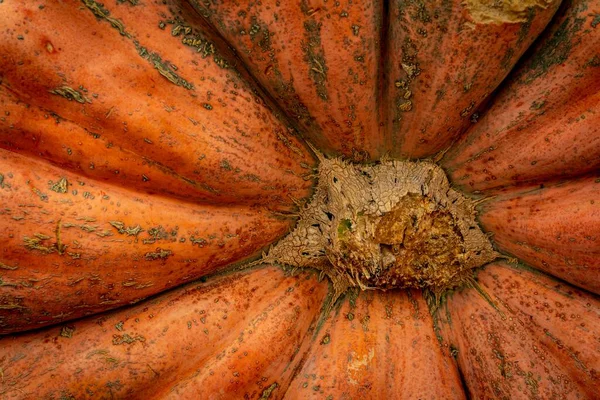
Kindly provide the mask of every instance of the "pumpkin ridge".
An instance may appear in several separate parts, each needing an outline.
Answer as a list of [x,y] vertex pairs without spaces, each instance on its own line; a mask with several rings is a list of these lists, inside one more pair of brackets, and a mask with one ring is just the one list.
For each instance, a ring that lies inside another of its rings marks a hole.
[[[596,398],[600,367],[599,239],[600,233],[598,154],[600,0],[393,0],[202,1],[196,0],[34,0],[0,2],[0,148],[0,396],[17,400],[34,398],[189,399],[337,399]],[[271,246],[257,261],[256,253]]]

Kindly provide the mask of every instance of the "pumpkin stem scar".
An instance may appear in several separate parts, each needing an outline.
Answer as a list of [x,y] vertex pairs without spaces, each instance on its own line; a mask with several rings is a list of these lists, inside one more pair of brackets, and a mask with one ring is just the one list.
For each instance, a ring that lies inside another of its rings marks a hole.
[[385,159],[376,164],[366,165],[354,164],[339,158],[328,159],[311,146],[320,162],[317,171],[318,179],[313,198],[301,209],[296,227],[252,265],[259,263],[275,263],[292,272],[300,268],[311,268],[319,271],[320,277],[327,276],[332,284],[332,296],[325,307],[330,311],[339,298],[351,288],[363,290],[422,289],[433,293],[433,298],[439,299],[449,290],[467,285],[474,286],[473,270],[492,261],[500,256],[493,248],[488,236],[477,225],[475,207],[476,203],[452,189],[444,171],[432,161],[409,162]]

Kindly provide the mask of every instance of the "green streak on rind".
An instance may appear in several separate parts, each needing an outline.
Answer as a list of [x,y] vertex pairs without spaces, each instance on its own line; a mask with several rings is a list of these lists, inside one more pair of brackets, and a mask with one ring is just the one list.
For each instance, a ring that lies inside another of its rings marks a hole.
[[[168,80],[176,85],[181,86],[189,90],[194,90],[194,86],[174,72],[172,68],[156,53],[148,51],[145,47],[141,46],[138,41],[134,41],[134,44],[140,56],[149,61],[160,74]],[[113,28],[117,29],[122,36],[132,39],[132,35],[127,32],[122,21],[110,16],[110,12],[101,4],[93,0],[82,0],[83,3],[97,18],[105,20],[110,23]],[[132,2],[133,6],[137,3]]]

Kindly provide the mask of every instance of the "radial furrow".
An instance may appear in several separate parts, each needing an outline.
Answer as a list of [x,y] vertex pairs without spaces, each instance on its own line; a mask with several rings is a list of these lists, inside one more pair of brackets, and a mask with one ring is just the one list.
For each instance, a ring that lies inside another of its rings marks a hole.
[[379,118],[381,95],[379,84],[381,61],[380,57],[383,4],[381,0],[358,1],[344,0],[340,1],[314,0],[270,2],[241,1],[237,2],[207,2],[192,0],[193,4],[235,49],[255,77],[292,119],[296,121],[310,141],[326,153],[341,154],[358,161],[375,160],[385,153]]
[[498,86],[537,36],[547,25],[559,5],[560,1],[537,1],[483,2],[471,0],[433,1],[398,0],[390,2],[390,21],[387,93],[389,136],[387,146],[393,157],[418,158],[428,157],[448,148],[477,118],[476,110]]
[[200,398],[222,399],[243,398],[258,398],[265,393],[276,393],[303,354],[296,352],[317,316],[327,288],[326,284],[319,284],[309,276],[285,277],[279,269],[266,267],[260,270],[227,276],[205,284],[192,284],[160,296],[145,304],[127,308],[101,316],[18,336],[7,336],[0,339],[0,367],[3,373],[0,395],[6,398],[95,398],[161,399],[170,397],[195,399]]
[[550,179],[565,179],[600,169],[600,34],[599,20],[592,10],[600,10],[600,1],[568,1],[557,15],[550,28],[543,35],[521,67],[513,74],[496,97],[492,106],[471,129],[447,154],[442,163],[449,172],[454,183],[464,190],[471,191],[484,190],[528,183],[542,183]]
[[34,328],[121,306],[224,268],[230,264],[253,255],[285,233],[292,221],[283,219],[259,207],[221,207],[188,203],[154,195],[147,195],[90,180],[15,153],[0,150],[0,291],[0,333]]
[[289,193],[298,198],[305,196],[309,185],[303,178],[314,161],[300,142],[291,135],[289,128],[275,117],[206,34],[195,11],[174,1],[114,2],[105,6],[93,0],[70,0],[39,6],[31,2],[12,2],[2,5],[0,23],[4,28],[0,34],[0,63],[2,67],[0,90],[0,148],[47,159],[53,163],[91,178],[105,180],[144,192],[156,192],[187,199],[222,203],[263,202],[274,208],[292,205]]

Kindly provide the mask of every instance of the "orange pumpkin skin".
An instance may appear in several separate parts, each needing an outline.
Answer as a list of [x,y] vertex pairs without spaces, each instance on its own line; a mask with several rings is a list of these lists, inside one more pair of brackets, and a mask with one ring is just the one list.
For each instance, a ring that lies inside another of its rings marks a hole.
[[566,179],[571,176],[597,171],[600,166],[600,144],[598,107],[600,82],[600,60],[597,55],[597,49],[600,44],[600,31],[588,10],[598,8],[597,2],[573,2],[570,7],[563,7],[553,24],[544,34],[543,39],[534,46],[530,56],[502,87],[490,108],[465,136],[449,150],[442,163],[458,186],[467,191],[485,190],[525,183],[542,183],[549,180]]
[[422,158],[431,156],[448,148],[471,124],[472,116],[486,98],[496,89],[531,43],[544,29],[558,8],[559,2],[553,2],[543,9],[537,9],[520,22],[507,24],[481,23],[474,13],[461,6],[465,2],[461,0],[427,2],[427,8],[420,2],[390,1],[389,64],[387,98],[389,133],[394,156],[410,158]]
[[530,271],[517,271],[503,264],[492,264],[478,275],[479,283],[494,301],[496,309],[492,308],[484,298],[471,291],[455,294],[444,313],[447,319],[443,325],[444,335],[454,346],[457,360],[472,398],[595,398],[597,394],[598,369],[597,346],[599,336],[598,297]]
[[[84,176],[131,188],[193,201],[228,203],[245,202],[256,203],[280,201],[284,206],[291,204],[288,193],[303,197],[309,184],[301,178],[307,171],[300,163],[313,163],[300,142],[289,136],[288,127],[274,117],[253,92],[253,88],[237,76],[216,53],[204,58],[198,56],[198,48],[184,44],[181,38],[157,26],[181,14],[188,16],[185,25],[199,35],[204,31],[194,14],[174,4],[168,7],[157,1],[135,7],[113,7],[105,12],[107,20],[97,17],[96,1],[73,1],[43,6],[14,2],[4,5],[3,60],[3,99],[9,115],[5,114],[3,148],[48,160],[54,164],[75,171]],[[65,86],[80,92],[77,98],[58,92]],[[251,156],[256,153],[262,154],[262,163],[257,163]],[[161,54],[168,54],[169,60],[158,59]],[[237,184],[229,186],[230,179]],[[147,23],[156,20],[156,25]]]
[[390,291],[383,294],[362,291],[354,302],[347,301],[341,307],[321,329],[316,336],[310,354],[286,393],[286,399],[325,398],[332,395],[336,398],[380,397],[385,398],[436,398],[461,399],[465,396],[460,381],[460,377],[447,350],[439,345],[427,304],[420,291]]
[[[32,2],[3,1],[0,8],[0,170],[0,397],[10,399],[50,398],[373,399],[441,398],[594,399],[599,386],[600,354],[600,238],[598,111],[600,1],[532,1],[502,22],[473,7],[474,0],[442,2],[330,1],[201,2],[196,0],[135,0],[121,1],[67,0]],[[497,261],[479,270],[470,284],[434,298],[423,290],[351,291],[331,308],[331,286],[313,272],[285,273],[277,266],[259,264],[240,272],[241,266],[292,229],[297,209],[310,197],[316,160],[309,147],[361,163],[390,158],[436,157],[456,187],[478,199],[478,220],[510,262]]]
[[[239,50],[239,54],[253,74],[307,133],[309,139],[322,150],[357,158],[378,159],[384,154],[406,158],[420,158],[433,155],[449,146],[470,124],[469,117],[481,103],[501,82],[519,58],[550,21],[559,4],[555,2],[535,13],[527,23],[499,24],[477,24],[461,5],[462,1],[430,1],[425,8],[418,2],[365,2],[339,1],[332,7],[319,1],[283,2],[274,10],[271,2],[207,3],[193,0],[194,7],[211,22],[222,35]],[[398,105],[409,103],[411,112],[403,112]],[[389,84],[382,86],[377,84],[384,76]],[[378,126],[378,119],[389,125],[385,127]],[[381,40],[382,35],[389,37],[389,43]],[[396,85],[399,81],[405,82],[400,90]],[[486,52],[476,52],[481,48],[487,48]]]
[[[494,300],[498,311],[472,289],[454,295],[436,322],[439,330],[435,331],[427,305],[419,292],[362,292],[354,302],[346,302],[315,335],[320,305],[328,287],[309,276],[288,277],[271,267],[180,288],[139,305],[100,316],[1,339],[0,355],[5,376],[3,393],[17,398],[73,396],[77,398],[194,398],[201,392],[208,398],[258,398],[265,393],[274,393],[275,398],[319,398],[335,395],[341,398],[374,397],[372,390],[389,398],[411,398],[415,395],[430,398],[465,398],[466,393],[477,398],[512,396],[528,398],[594,398],[598,362],[594,352],[577,349],[597,349],[600,329],[597,312],[600,305],[596,297],[534,272],[517,270],[502,263],[487,268],[478,275],[480,284]],[[462,369],[462,379],[453,366],[455,357]],[[440,347],[436,334],[445,337]],[[460,379],[469,384],[465,392]]]
[[[3,35],[0,46],[3,67],[0,103],[4,117],[2,123],[1,161],[4,180],[1,201],[3,223],[0,228],[2,280],[11,287],[0,295],[0,303],[7,312],[0,321],[0,333],[34,328],[118,307],[215,271],[250,256],[285,233],[292,222],[268,212],[290,210],[293,198],[306,197],[310,182],[303,179],[313,162],[301,143],[288,135],[288,127],[278,121],[235,73],[197,55],[197,50],[181,43],[181,39],[148,23],[161,13],[168,16],[171,11],[161,3],[111,9],[109,18],[118,19],[127,28],[124,36],[107,21],[99,21],[91,10],[79,1],[45,4],[12,2],[3,6]],[[140,46],[152,44],[146,52],[169,55],[169,65],[176,65],[177,73],[199,87],[194,91],[173,83],[157,72],[156,65],[140,56]],[[79,100],[55,94],[64,86],[80,92]],[[254,162],[252,154],[263,154],[262,162]],[[34,160],[39,157],[50,161],[53,167]],[[63,178],[68,186],[52,189]],[[232,207],[217,207],[224,202]],[[26,30],[26,38],[17,39]]]
[[[11,256],[3,260],[2,280],[7,289],[1,296],[4,314],[0,324],[2,333],[35,328],[117,307],[143,298],[219,269],[262,248],[285,232],[289,222],[269,216],[262,208],[244,205],[228,210],[207,204],[197,205],[159,196],[140,195],[130,190],[92,181],[18,154],[2,151],[0,159],[4,167],[13,173],[5,184],[11,186],[2,199],[2,207],[8,211],[4,218],[13,222],[2,227],[3,247]],[[57,193],[47,189],[48,183],[61,177],[74,184],[68,193]],[[40,199],[36,191],[42,191],[47,198]]]
[[307,134],[307,139],[323,151],[341,154],[360,160],[369,159],[376,160],[387,150],[379,112],[383,111],[384,93],[378,82],[383,73],[381,46],[383,1],[378,0],[362,2],[343,0],[331,6],[321,1],[280,1],[276,6],[271,2],[204,2],[194,0],[190,2],[198,12],[211,22],[221,35],[238,50],[238,54],[252,73],[303,132]]
[[498,247],[510,254],[528,261],[530,265],[597,294],[600,290],[600,210],[597,204],[600,193],[600,180],[593,177],[586,177],[549,187],[539,186],[533,187],[526,191],[514,191],[500,195],[480,206],[480,218],[483,228],[494,233],[494,240]]
[[[314,277],[296,279],[284,276],[280,270],[270,267],[253,273],[226,277],[210,284],[193,285],[171,292],[139,305],[103,316],[19,336],[12,345],[10,337],[3,339],[1,355],[4,370],[11,376],[2,384],[19,397],[58,398],[62,397],[88,398],[193,398],[195,393],[229,393],[229,397],[242,398],[246,394],[254,398],[272,384],[287,385],[295,365],[306,351],[310,335],[318,318],[321,302],[327,290],[327,284],[318,284]],[[274,333],[280,338],[265,348],[265,344]],[[284,356],[289,363],[276,363],[277,358]]]

